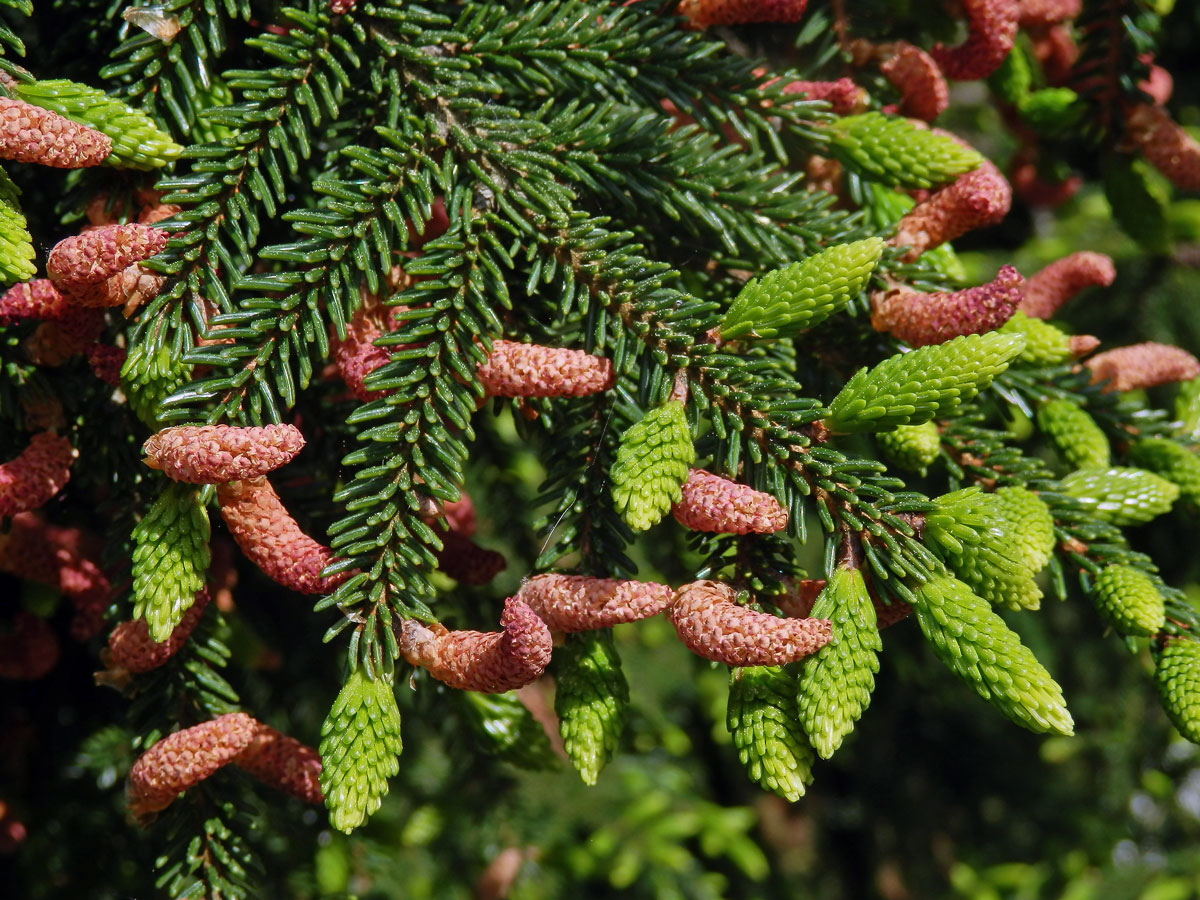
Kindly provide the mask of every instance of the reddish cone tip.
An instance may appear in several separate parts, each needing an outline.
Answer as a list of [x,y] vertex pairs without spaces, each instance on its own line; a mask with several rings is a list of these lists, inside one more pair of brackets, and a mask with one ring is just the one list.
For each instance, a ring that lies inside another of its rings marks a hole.
[[939,44],[933,48],[932,55],[948,77],[957,80],[975,80],[986,78],[999,67],[1013,47],[1018,27],[1019,0],[963,0],[963,8],[968,20],[968,38],[963,44],[949,48]]
[[1092,372],[1092,383],[1107,381],[1105,391],[1124,391],[1158,386],[1164,384],[1188,380],[1200,375],[1200,362],[1193,355],[1178,347],[1154,342],[1147,342],[1113,349],[1093,356],[1084,364]]
[[1012,265],[1004,265],[991,283],[950,293],[925,294],[906,288],[897,288],[872,295],[872,326],[878,331],[886,331],[915,347],[943,343],[957,336],[986,333],[1000,327],[1014,314],[1024,295],[1025,280]]
[[1019,308],[1029,316],[1043,319],[1051,317],[1061,306],[1087,287],[1111,285],[1116,275],[1115,267],[1111,258],[1104,254],[1087,251],[1079,251],[1052,263],[1028,279],[1024,297]]
[[431,676],[455,689],[494,693],[503,693],[531,683],[541,676],[550,660],[553,645],[549,628],[524,601],[514,597],[507,600],[501,620],[502,632],[451,631],[440,625],[425,625],[410,619],[402,622],[398,636],[401,652],[410,664],[427,669]]

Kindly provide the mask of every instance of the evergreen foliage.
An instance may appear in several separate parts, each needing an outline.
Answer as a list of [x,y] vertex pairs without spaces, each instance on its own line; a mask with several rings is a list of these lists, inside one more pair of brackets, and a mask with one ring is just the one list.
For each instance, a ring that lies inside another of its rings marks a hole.
[[662,406],[649,411],[642,420],[629,428],[622,437],[611,472],[614,503],[624,520],[635,530],[645,530],[658,522],[681,497],[681,486],[687,479],[689,468],[696,458],[693,444],[682,401],[672,400]]
[[160,643],[166,640],[192,604],[196,595],[205,585],[205,575],[211,560],[209,548],[210,526],[202,489],[187,484],[169,484],[133,530],[132,585],[134,617],[146,620],[152,638]]
[[873,369],[861,369],[832,401],[826,423],[834,432],[876,431],[900,425],[920,425],[937,415],[953,413],[961,403],[972,399],[1022,351],[1025,342],[1021,336],[994,334],[960,336],[942,344],[937,344],[889,357]]
[[885,243],[877,237],[829,248],[804,260],[771,272],[761,279],[754,279],[739,292],[718,328],[723,339],[730,340],[745,337],[765,339],[797,335],[819,324],[846,305],[862,288],[878,263]]
[[601,771],[618,748],[629,699],[629,691],[611,635],[604,633],[583,633],[569,637],[560,658],[555,660],[556,689],[555,711],[559,719],[565,751],[585,784],[595,785]]
[[34,262],[36,254],[28,228],[27,220],[19,205],[20,190],[4,172],[0,169],[0,283],[6,284],[31,278],[38,272]]
[[1051,440],[1070,466],[1080,469],[1106,469],[1110,463],[1110,450],[1109,441],[1100,427],[1088,413],[1070,400],[1055,398],[1039,408],[1037,416],[1038,426]]
[[1094,515],[1118,525],[1132,525],[1146,522],[1168,511],[1179,495],[1179,488],[1169,481],[1142,469],[1127,467],[1115,467],[1101,470],[1080,470],[1065,477],[1062,482],[1063,492],[1079,499]]
[[[1200,345],[1191,311],[1145,291],[1193,259],[1200,149],[1167,110],[1149,61],[1171,50],[1163,3],[1086,1],[1072,29],[1024,23],[1004,64],[933,128],[900,115],[914,92],[946,90],[935,66],[915,85],[883,77],[900,40],[929,50],[955,32],[942,3],[796,3],[796,23],[687,28],[688,4],[575,0],[479,2],[184,0],[122,8],[81,0],[11,0],[0,18],[0,100],[35,116],[0,136],[0,281],[0,410],[1,590],[23,606],[0,614],[0,676],[19,686],[2,733],[16,736],[0,805],[0,853],[30,824],[18,861],[24,895],[217,897],[788,896],[796,812],[759,801],[759,786],[793,803],[809,792],[819,858],[832,841],[831,816],[875,822],[873,777],[901,785],[935,731],[962,757],[1020,746],[940,685],[917,641],[1005,717],[1039,735],[1044,766],[1091,764],[1061,742],[1077,728],[1051,668],[1069,689],[1086,745],[1126,746],[1131,770],[1160,748],[1167,719],[1146,710],[1148,662],[1167,718],[1200,744],[1200,616],[1186,590],[1200,575],[1191,553],[1200,493],[1200,380],[1120,393],[1094,383],[1073,333]],[[524,578],[549,571],[671,585],[716,581],[732,600],[691,629],[714,646],[784,630],[779,617],[806,618],[829,642],[789,667],[723,667],[689,655],[660,617],[578,634],[556,635],[520,597]],[[236,534],[330,587],[308,605],[255,567],[214,513],[235,488],[172,483],[140,462],[145,439],[172,425],[259,426],[294,423],[307,442],[295,460],[252,484],[274,500]],[[913,349],[871,323],[885,291],[956,292],[1010,261],[1028,273],[1077,247],[1118,255],[1119,281],[1055,323],[1017,313],[983,334],[964,301],[958,338]],[[252,782],[234,761],[136,825],[125,820],[122,784],[136,758],[163,738],[235,711],[272,723],[254,739],[285,789],[319,765],[323,809]],[[139,307],[86,307],[70,285],[39,281],[50,247],[90,226],[137,222],[160,228],[167,247],[98,283],[158,285]],[[668,516],[693,468],[704,468],[779,512],[774,533],[689,532]],[[572,352],[605,377],[564,397],[542,389],[570,372],[513,366],[525,396],[499,396],[479,370],[513,344]],[[174,650],[159,668],[134,674],[111,665],[105,638],[128,619]],[[525,687],[493,694],[457,691],[420,671],[529,672]],[[110,148],[101,165],[69,172],[27,161],[62,162],[62,127]],[[1019,207],[997,228],[970,228],[998,198],[971,193],[1003,167]],[[878,884],[834,855],[822,896],[865,896]],[[75,454],[66,486],[30,440],[46,432],[68,440]],[[1150,96],[1174,143],[1166,155],[1129,123]],[[915,262],[895,238],[916,220],[932,240]],[[1077,602],[1094,602],[1117,637],[1079,625]],[[174,633],[203,588],[213,600],[190,634]],[[1056,214],[1030,213],[1068,195],[1077,175],[1088,186]],[[113,836],[111,855],[80,852],[99,833]],[[1122,722],[1108,687],[1118,676],[1128,698]],[[1013,799],[1004,823],[1037,818]],[[1008,124],[1020,149],[984,134]],[[945,793],[913,779],[921,804]],[[902,866],[923,866],[905,834]],[[26,511],[51,480],[59,493]],[[954,821],[996,822],[974,808]],[[894,752],[901,731],[922,745]],[[840,749],[851,730],[879,729]]]
[[899,426],[891,431],[883,431],[876,434],[875,439],[880,448],[886,456],[902,468],[922,472],[937,459],[940,452],[940,438],[936,424],[932,421],[919,425]]
[[815,757],[799,725],[794,692],[796,683],[786,670],[776,667],[747,667],[731,670],[727,717],[727,723],[740,759],[751,779],[788,800],[795,801],[804,795],[806,786],[812,779],[812,767]]
[[831,757],[869,704],[879,666],[877,656],[883,648],[876,625],[876,614],[861,573],[854,569],[838,568],[815,603],[811,615],[818,618],[830,618],[834,625],[834,639],[805,663],[799,682],[798,704],[801,722],[813,746],[824,760]]
[[1152,636],[1160,631],[1164,623],[1164,601],[1154,581],[1146,574],[1128,566],[1114,565],[1104,568],[1096,578],[1093,587],[1093,594],[1100,610],[1106,619],[1123,634],[1138,636]]
[[1007,717],[1034,732],[1051,731],[1068,735],[1073,734],[1074,724],[1065,704],[1060,687],[1019,638],[989,606],[963,583],[947,576],[928,581],[915,593],[917,620],[936,654],[948,668],[973,687],[980,696],[994,704]]
[[402,749],[399,715],[390,679],[381,674],[373,678],[362,670],[353,670],[347,678],[322,728],[320,751],[323,765],[320,783],[330,810],[330,824],[346,833],[360,825],[378,809],[388,789],[387,781],[399,771],[399,755]]
[[830,129],[830,144],[835,156],[848,166],[882,184],[916,188],[930,188],[944,183],[977,167],[983,158],[974,150],[961,145],[949,137],[920,129],[905,119],[887,116],[873,111],[839,119]]

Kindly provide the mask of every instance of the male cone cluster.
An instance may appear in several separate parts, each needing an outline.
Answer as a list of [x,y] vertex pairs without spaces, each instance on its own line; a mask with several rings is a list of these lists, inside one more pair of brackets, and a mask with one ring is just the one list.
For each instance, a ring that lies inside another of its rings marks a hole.
[[984,333],[996,330],[1012,316],[1024,296],[1025,280],[1012,265],[1004,265],[991,283],[954,292],[926,294],[906,288],[896,288],[872,295],[872,326],[881,331],[885,331],[913,346],[939,344],[959,336]]
[[112,142],[106,135],[43,108],[10,97],[0,97],[0,158],[58,168],[78,168],[99,165],[111,152]]
[[269,425],[261,427],[238,428],[218,426],[181,426],[164,429],[149,439],[143,448],[148,466],[162,471],[172,480],[194,484],[219,484],[223,482],[257,478],[291,461],[304,447],[304,438],[294,425]]
[[131,813],[142,820],[168,807],[182,792],[208,778],[229,763],[237,765],[272,786],[312,803],[321,803],[322,797],[318,783],[321,761],[311,749],[242,713],[230,713],[169,735],[142,754],[131,769],[127,789],[127,803]]
[[121,669],[133,673],[144,673],[162,666],[184,646],[202,617],[209,603],[209,592],[203,589],[194,596],[194,600],[165,642],[156,642],[152,637],[145,618],[137,618],[121,623],[114,628],[108,639],[108,669],[113,670]]
[[110,225],[88,230],[77,236],[66,238],[53,248],[47,260],[47,271],[52,282],[73,302],[86,307],[102,307],[123,306],[127,316],[158,292],[164,281],[163,276],[139,265],[165,248],[168,238],[166,231],[138,223],[129,223],[122,225]]
[[985,78],[998,68],[1013,47],[1017,33],[1020,5],[1018,0],[964,0],[963,7],[968,22],[968,38],[964,43],[951,48],[940,44],[933,48],[932,55],[948,77],[957,80],[975,80]]
[[61,490],[70,478],[70,468],[78,454],[67,439],[51,432],[42,432],[33,436],[28,445],[16,458],[0,465],[0,516],[9,516],[41,507]]

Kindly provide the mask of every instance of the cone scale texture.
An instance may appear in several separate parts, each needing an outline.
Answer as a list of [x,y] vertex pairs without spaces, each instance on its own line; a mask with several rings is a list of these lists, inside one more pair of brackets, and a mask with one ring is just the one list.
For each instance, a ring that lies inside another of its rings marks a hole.
[[306,594],[323,594],[329,592],[347,577],[346,573],[323,578],[321,571],[334,560],[333,552],[306,534],[290,515],[265,477],[222,484],[216,491],[222,515],[233,537],[246,556],[267,575],[285,587]]
[[401,653],[409,663],[427,670],[431,676],[453,688],[491,693],[503,693],[531,683],[541,676],[550,660],[552,645],[550,630],[525,602],[517,598],[508,598],[501,619],[502,632],[452,631],[440,625],[425,625],[410,619],[403,622],[398,636]]
[[534,345],[501,340],[494,342],[493,349],[486,362],[479,367],[476,373],[488,397],[580,397],[610,389],[615,382],[615,374],[610,360],[575,350]]
[[58,168],[79,168],[99,165],[111,152],[112,142],[106,135],[43,108],[12,98],[0,97],[0,158]]
[[211,776],[249,746],[258,732],[258,723],[245,713],[231,713],[177,732],[161,740],[140,756],[131,769],[126,794],[128,808],[135,817],[142,818],[166,808],[184,791]]
[[240,427],[224,425],[202,426],[180,426],[168,428],[151,437],[143,447],[148,467],[162,471],[173,480],[195,484],[213,484],[259,477],[291,461],[305,445],[304,437],[294,425],[272,425],[258,427]]
[[915,260],[925,252],[974,230],[999,223],[1011,208],[1012,190],[1008,182],[991,161],[984,161],[979,167],[965,174],[919,203],[900,220],[890,244],[909,248],[902,258],[906,261]]
[[585,784],[595,785],[601,770],[618,748],[629,699],[629,688],[621,669],[620,661],[610,631],[571,635],[556,652],[553,671],[555,679],[555,707],[565,751]]
[[958,336],[985,333],[999,328],[1013,315],[1024,294],[1025,280],[1012,265],[1001,266],[995,279],[987,284],[950,293],[926,294],[906,288],[896,288],[872,296],[872,325],[876,330],[885,331],[913,346],[923,346],[942,343]]
[[381,675],[372,679],[359,667],[349,674],[322,727],[319,752],[322,763],[320,784],[333,827],[348,833],[361,824],[378,809],[388,790],[388,779],[399,772],[398,757],[402,750],[401,723],[391,680]]
[[727,726],[740,759],[752,780],[792,803],[803,796],[812,778],[813,752],[798,724],[794,693],[795,681],[787,671],[776,667],[746,667],[731,670],[727,711]]
[[1075,468],[1107,468],[1110,463],[1110,447],[1108,439],[1093,418],[1081,407],[1069,400],[1057,399],[1045,403],[1037,412],[1037,426],[1049,437],[1066,462]]
[[697,581],[679,589],[667,614],[681,641],[694,653],[704,658],[736,666],[765,666],[782,665],[811,655],[832,638],[831,622],[820,619],[784,619],[737,605],[735,592],[728,586],[714,581]]
[[108,639],[109,659],[109,668],[120,668],[135,673],[143,673],[161,667],[184,646],[202,617],[209,602],[208,590],[203,590],[196,595],[192,604],[166,641],[159,643],[152,639],[146,621],[140,618],[121,623],[114,628]]
[[830,758],[853,728],[869,703],[874,687],[874,676],[879,671],[878,654],[882,648],[874,607],[861,573],[856,570],[838,568],[815,603],[811,615],[816,618],[828,618],[832,623],[833,639],[805,662],[799,679],[797,701],[800,720],[810,742],[822,759]]
[[1050,264],[1028,279],[1024,297],[1019,307],[1026,315],[1041,319],[1049,318],[1065,303],[1089,286],[1110,286],[1116,278],[1115,267],[1110,257],[1104,254],[1088,251],[1079,251]]
[[93,229],[59,242],[51,251],[47,260],[47,273],[57,287],[69,296],[73,294],[85,294],[88,286],[98,285],[121,273],[128,267],[156,255],[166,246],[168,236],[167,231],[136,223],[111,225]]
[[691,27],[700,29],[715,25],[734,25],[758,23],[790,23],[799,21],[805,10],[808,0],[681,0],[677,9],[678,14],[685,17]]
[[263,723],[257,723],[256,732],[248,745],[232,761],[265,784],[312,804],[321,804],[324,800],[319,780],[322,770],[321,759],[315,750]]
[[702,470],[692,470],[681,490],[681,500],[673,506],[673,516],[684,527],[697,531],[738,534],[774,533],[787,527],[788,511],[771,495]]
[[1148,161],[1180,189],[1190,191],[1200,190],[1200,144],[1161,107],[1147,104],[1134,107],[1128,114],[1126,123],[1130,136]]
[[1183,736],[1194,743],[1200,743],[1200,642],[1186,638],[1176,638],[1166,643],[1158,658],[1154,678],[1163,707],[1171,721]]
[[901,95],[900,112],[905,115],[931,122],[945,110],[949,103],[949,89],[940,69],[934,59],[922,49],[905,41],[898,41],[891,45],[892,53],[880,64],[880,71]]
[[925,583],[916,593],[915,609],[920,627],[935,653],[948,668],[1013,721],[1034,732],[1051,731],[1066,735],[1073,734],[1073,722],[1063,700],[1061,689],[1033,654],[987,603],[961,582],[949,577],[937,577]]
[[1165,623],[1165,610],[1164,601],[1152,578],[1139,570],[1126,565],[1111,565],[1104,568],[1094,580],[1091,593],[1103,617],[1123,635],[1152,636],[1160,631]]
[[690,465],[694,462],[695,452],[683,402],[673,400],[650,411],[623,434],[610,475],[614,504],[626,523],[636,530],[646,530],[658,522],[682,497],[681,487],[688,478]]
[[957,80],[974,80],[985,78],[998,68],[1013,48],[1018,27],[1019,7],[1018,0],[963,0],[963,7],[968,23],[968,38],[964,43],[951,48],[940,44],[933,48],[932,55],[948,77]]
[[78,454],[66,438],[48,431],[35,434],[25,449],[15,458],[0,465],[0,518],[41,507],[59,492],[69,480],[71,467]]
[[605,628],[657,615],[669,605],[674,596],[674,590],[666,585],[644,582],[573,575],[544,574],[532,577],[521,586],[518,596],[554,631],[570,633]]
[[1153,342],[1145,342],[1116,348],[1097,354],[1086,361],[1085,366],[1092,372],[1092,383],[1108,382],[1104,389],[1108,391],[1125,391],[1153,387],[1174,382],[1188,380],[1200,375],[1200,360],[1179,347]]

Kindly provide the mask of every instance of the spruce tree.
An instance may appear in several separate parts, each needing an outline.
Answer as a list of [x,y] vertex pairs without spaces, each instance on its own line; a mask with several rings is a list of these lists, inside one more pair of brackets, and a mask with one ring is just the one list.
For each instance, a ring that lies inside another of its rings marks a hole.
[[[987,270],[960,249],[1009,248],[1010,210],[1052,205],[1083,178],[1146,255],[1194,248],[1200,145],[1177,120],[1154,57],[1170,2],[902,4],[747,0],[481,2],[184,0],[125,8],[75,0],[11,0],[0,15],[0,566],[15,601],[0,609],[0,676],[19,685],[2,726],[14,737],[0,801],[0,853],[16,852],[22,896],[249,898],[263,896],[568,896],[589,883],[638,896],[788,896],[766,818],[749,809],[759,787],[804,805],[889,694],[890,655],[922,673],[941,662],[997,712],[1030,731],[1087,735],[1095,704],[1054,680],[1065,649],[1035,611],[1043,594],[1069,602],[1093,627],[1072,640],[1118,643],[1184,738],[1196,738],[1198,612],[1141,528],[1195,537],[1199,347],[1122,339],[1132,307],[1080,335],[1066,321],[1077,293],[1118,298],[1120,269],[1064,226],[1054,257]],[[723,808],[689,780],[740,761],[747,776]],[[538,781],[574,770],[604,812],[594,818]],[[972,126],[972,115],[1006,123],[1021,149],[1008,155]],[[977,81],[988,100],[946,115],[950,81]],[[392,848],[421,848],[419,866],[403,875],[380,861]]]

